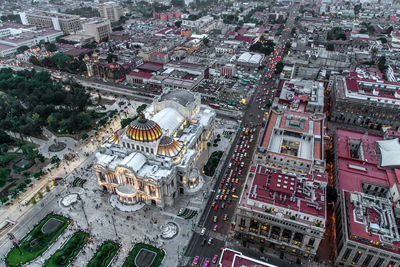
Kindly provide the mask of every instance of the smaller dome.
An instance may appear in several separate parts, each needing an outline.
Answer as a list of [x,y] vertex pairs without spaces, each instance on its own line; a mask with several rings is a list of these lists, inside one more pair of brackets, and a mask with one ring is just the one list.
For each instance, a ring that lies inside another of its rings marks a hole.
[[168,136],[163,136],[161,140],[160,141],[157,151],[157,155],[162,156],[173,157],[179,154],[183,146],[183,144],[179,142]]

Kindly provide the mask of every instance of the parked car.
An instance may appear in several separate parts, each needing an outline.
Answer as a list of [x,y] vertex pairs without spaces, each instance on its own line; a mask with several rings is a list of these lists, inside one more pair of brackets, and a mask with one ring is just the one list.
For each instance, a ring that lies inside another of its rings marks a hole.
[[217,231],[218,225],[216,223],[213,228],[213,231]]
[[213,222],[216,223],[218,219],[218,216],[215,215],[213,219]]
[[207,242],[208,245],[212,245],[213,238],[210,237]]

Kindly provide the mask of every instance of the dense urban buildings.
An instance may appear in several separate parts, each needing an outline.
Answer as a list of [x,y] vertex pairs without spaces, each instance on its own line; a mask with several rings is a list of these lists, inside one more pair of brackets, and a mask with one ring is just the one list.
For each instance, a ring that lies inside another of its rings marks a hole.
[[[400,153],[400,4],[399,0],[349,1],[322,0],[230,1],[111,1],[54,0],[48,1],[2,0],[0,7],[0,266],[44,266],[57,265],[92,266],[100,262],[111,266],[272,266],[341,266],[400,267],[400,208],[399,203]],[[37,235],[52,231],[53,225],[59,224],[50,241]],[[75,253],[65,253],[72,245]]]

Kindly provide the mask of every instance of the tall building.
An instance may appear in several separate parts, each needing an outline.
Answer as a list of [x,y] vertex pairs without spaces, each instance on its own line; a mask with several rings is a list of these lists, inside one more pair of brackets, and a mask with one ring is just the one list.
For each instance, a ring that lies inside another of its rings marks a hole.
[[105,2],[101,8],[99,10],[101,17],[109,19],[112,22],[117,22],[123,14],[123,8],[118,4],[114,2]]
[[97,161],[94,166],[98,184],[104,189],[116,194],[120,202],[126,205],[132,205],[140,202],[161,207],[173,205],[175,197],[199,186],[200,179],[200,172],[196,166],[196,162],[201,152],[207,149],[207,142],[214,133],[215,112],[211,109],[201,105],[200,94],[182,90],[165,90],[163,94],[157,97],[151,106],[134,121],[126,127],[115,133],[114,138],[101,146],[96,154]]
[[112,31],[111,28],[111,24],[109,20],[104,18],[91,18],[82,22],[83,27],[83,31],[84,29],[86,35],[90,35],[94,37],[97,42],[106,38],[109,38]]
[[334,138],[335,157],[334,168],[335,185],[338,191],[338,199],[335,205],[336,244],[337,250],[336,266],[385,266],[396,267],[400,266],[400,237],[399,233],[400,219],[400,145],[398,135],[392,134],[387,137],[394,138],[385,140],[381,137],[347,130],[337,129]]
[[314,257],[325,232],[326,214],[326,196],[327,174],[313,171],[308,174],[303,175],[267,167],[262,165],[251,166],[250,171],[235,214],[235,230],[237,237],[249,242],[261,244],[297,255],[307,257]]
[[79,16],[59,13],[54,12],[38,11],[29,13],[23,12],[19,13],[21,20],[24,25],[32,25],[38,28],[51,28],[55,30],[63,31],[66,34],[74,33],[82,29],[82,27]]

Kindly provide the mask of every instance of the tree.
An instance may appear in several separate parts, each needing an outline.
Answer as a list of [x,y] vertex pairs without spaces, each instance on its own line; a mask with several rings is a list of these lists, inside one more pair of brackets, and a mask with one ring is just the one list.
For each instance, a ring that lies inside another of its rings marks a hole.
[[334,44],[330,43],[328,43],[326,49],[328,51],[334,51]]
[[275,73],[278,74],[280,74],[283,70],[284,64],[282,62],[278,62],[276,65]]
[[383,37],[378,39],[379,40],[384,44],[388,42],[386,38]]
[[57,48],[55,44],[53,43],[46,43],[45,46],[46,50],[50,52],[54,52],[57,51]]
[[36,204],[36,199],[33,197],[31,200],[31,204]]
[[39,191],[37,195],[38,197],[39,198],[43,198],[43,196],[41,192]]
[[17,53],[19,54],[24,52],[29,49],[29,47],[25,45],[17,48]]
[[179,28],[181,27],[182,21],[176,21],[175,24],[176,27]]
[[204,45],[208,46],[209,42],[209,39],[208,38],[204,38],[203,41]]
[[326,189],[327,193],[326,192],[327,196],[327,201],[328,203],[333,202],[335,203],[337,199],[337,192],[335,188],[331,186],[327,186],[327,191]]
[[46,190],[45,188],[46,192],[50,192],[50,190],[49,186],[46,186]]
[[9,171],[6,169],[2,169],[4,168],[0,169],[0,187],[3,187],[6,183],[9,177]]
[[378,69],[383,73],[385,73],[387,68],[386,63],[386,58],[385,56],[381,56],[378,60]]

